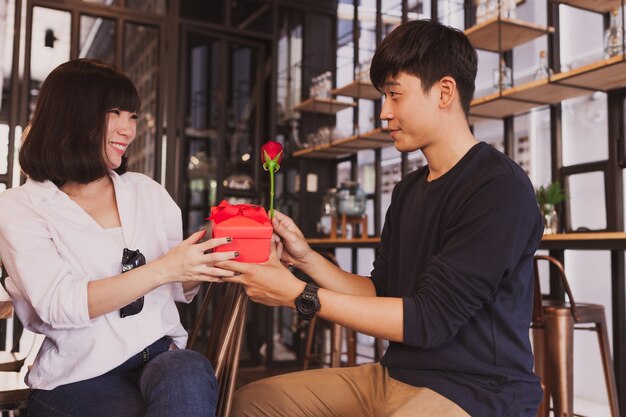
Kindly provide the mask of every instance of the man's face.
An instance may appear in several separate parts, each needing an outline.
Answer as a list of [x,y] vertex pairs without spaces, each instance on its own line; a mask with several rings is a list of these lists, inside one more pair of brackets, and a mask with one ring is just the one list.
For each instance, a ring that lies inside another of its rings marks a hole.
[[433,137],[431,133],[436,126],[436,111],[438,107],[438,90],[434,85],[428,93],[424,93],[420,78],[401,72],[395,77],[389,77],[384,85],[383,90],[385,97],[380,116],[383,121],[387,121],[389,130],[394,142],[395,148],[402,152],[410,152],[427,147]]

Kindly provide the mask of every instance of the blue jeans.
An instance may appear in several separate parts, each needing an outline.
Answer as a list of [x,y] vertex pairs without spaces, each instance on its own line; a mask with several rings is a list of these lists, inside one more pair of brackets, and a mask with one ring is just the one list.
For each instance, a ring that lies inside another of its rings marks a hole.
[[60,386],[51,390],[32,390],[28,402],[28,416],[33,417],[164,417],[214,417],[217,403],[218,385],[211,365],[205,357],[197,352],[184,349],[167,351],[171,339],[165,337],[152,344],[139,354],[135,355],[123,364],[103,375],[87,380]]

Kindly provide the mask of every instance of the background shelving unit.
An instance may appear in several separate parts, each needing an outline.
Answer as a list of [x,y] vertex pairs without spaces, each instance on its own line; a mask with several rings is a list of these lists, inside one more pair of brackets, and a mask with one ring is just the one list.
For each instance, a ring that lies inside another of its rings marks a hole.
[[376,89],[369,81],[356,80],[342,87],[332,90],[332,94],[336,96],[345,96],[349,97],[375,100],[381,98],[381,92]]
[[562,4],[586,10],[599,13],[607,13],[613,9],[621,5],[621,0],[559,0],[554,3]]
[[310,98],[303,101],[294,107],[294,110],[302,112],[307,112],[325,114],[334,114],[342,110],[356,106],[354,103],[332,99],[318,98]]
[[501,18],[495,17],[479,24],[473,26],[465,31],[465,33],[475,48],[495,52],[507,51],[541,36],[549,32],[553,32],[554,28],[544,27],[517,19]]
[[471,103],[470,115],[480,117],[501,118],[526,112],[536,107],[547,105],[555,105],[565,100],[588,94],[597,91],[607,91],[626,86],[626,62],[624,54],[620,55],[565,72],[554,75],[548,78],[534,81],[474,99]]
[[296,157],[321,158],[324,159],[334,159],[348,156],[361,150],[376,149],[392,145],[393,140],[387,131],[378,128],[368,132],[336,140],[328,144],[320,145],[295,151],[291,156]]

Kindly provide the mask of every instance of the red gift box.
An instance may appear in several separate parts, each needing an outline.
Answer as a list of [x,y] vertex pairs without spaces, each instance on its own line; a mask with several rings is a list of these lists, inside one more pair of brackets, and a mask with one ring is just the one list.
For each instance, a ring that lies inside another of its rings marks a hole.
[[212,238],[227,237],[232,237],[233,242],[215,248],[213,252],[239,251],[239,256],[235,260],[242,262],[257,263],[264,262],[269,258],[270,242],[273,231],[271,223],[263,207],[245,204],[231,205],[226,201],[222,201],[218,206],[211,208],[211,216],[206,220],[211,220]]

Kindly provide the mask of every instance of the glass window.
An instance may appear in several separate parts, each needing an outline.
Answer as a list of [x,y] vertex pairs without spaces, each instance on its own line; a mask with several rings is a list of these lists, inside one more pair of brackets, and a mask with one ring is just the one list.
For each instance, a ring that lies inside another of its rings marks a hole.
[[479,50],[477,51],[478,59],[478,70],[476,78],[474,98],[483,97],[496,91],[497,87],[494,82],[494,71],[498,70],[499,55],[494,53]]
[[256,79],[258,64],[256,50],[245,45],[231,44],[229,50],[230,67],[232,71],[230,75],[226,115],[225,149],[226,155],[224,188],[234,190],[251,190],[256,188],[254,183],[253,160],[257,155],[254,135],[258,128],[256,114],[258,110],[258,98],[256,84]]
[[560,24],[560,48],[561,70],[564,72],[599,60],[603,58],[603,15],[599,13],[590,13],[581,9],[560,5],[559,10],[560,16],[559,20]]
[[1,183],[0,181],[0,192],[5,191],[7,188],[7,184],[5,183]]
[[136,138],[128,153],[129,163],[129,169],[136,172],[140,172],[154,178],[156,174],[155,169],[156,165],[157,127],[159,122],[158,105],[159,63],[159,32],[157,28],[136,24],[127,23],[125,27],[124,54],[123,66],[126,73],[136,85],[142,104]]
[[115,42],[116,22],[111,19],[104,19],[99,17],[95,17],[83,15],[80,19],[80,29],[79,58],[90,58],[97,59],[104,62],[115,63]]
[[490,144],[500,151],[504,152],[504,141],[503,137],[504,131],[504,124],[502,120],[480,119],[474,125],[474,136],[479,140]]
[[[281,12],[278,45],[277,51],[278,56],[277,63],[278,67],[277,84],[277,118],[278,124],[285,125],[289,123],[295,126],[293,107],[301,101],[302,63],[302,14],[285,8]],[[296,145],[299,147],[301,143],[297,133],[299,129],[295,128],[289,131]]]
[[521,137],[527,133],[529,140],[528,144],[530,153],[529,162],[530,164],[528,172],[531,180],[536,187],[540,185],[548,185],[551,181],[552,176],[551,165],[551,157],[552,153],[551,146],[550,113],[549,107],[543,107],[535,109],[525,118],[528,119],[527,123],[526,132],[519,131],[520,124],[517,117],[514,123],[516,137]]
[[138,11],[155,13],[160,14],[165,14],[166,12],[167,4],[166,0],[126,0],[126,4],[129,9],[138,10]]
[[222,48],[218,40],[203,37],[199,35],[190,35],[188,41],[187,60],[185,117],[184,121],[185,125],[186,155],[187,160],[186,165],[188,185],[187,207],[188,213],[186,221],[188,232],[192,233],[200,228],[204,224],[204,220],[211,206],[217,205],[217,161],[218,143],[222,110],[220,98],[222,96],[220,88],[220,68],[217,63],[222,62]]
[[376,2],[371,0],[362,0],[361,4],[358,9],[359,23],[359,64],[364,70],[368,69],[376,47]]
[[465,6],[463,0],[438,0],[438,21],[446,25],[454,27],[461,30],[465,30],[464,11]]
[[365,71],[361,75],[358,68],[355,72],[354,63],[354,33],[353,28],[354,6],[339,3],[337,13],[337,40],[336,79],[337,86],[343,86],[352,82],[355,78],[359,79],[365,76]]
[[407,20],[430,19],[431,17],[431,2],[427,0],[408,0],[407,5],[408,13]]
[[38,7],[34,7],[32,21],[31,67],[30,72],[31,80],[29,117],[34,109],[40,86],[43,81],[52,70],[62,63],[68,61],[70,57],[70,45],[71,13],[52,9]]
[[592,173],[576,174],[568,177],[567,195],[571,216],[571,226],[573,232],[580,229],[599,230],[606,228],[606,212],[604,178],[604,173],[600,172],[590,172]]
[[[402,0],[382,0],[381,5],[381,10],[383,25],[383,38],[387,35],[396,27],[401,24],[402,20]],[[414,19],[408,19],[411,20],[416,20]]]
[[577,164],[604,160],[608,159],[608,141],[607,100],[606,93],[597,92],[590,95],[564,101],[562,105],[563,165],[568,166]]

